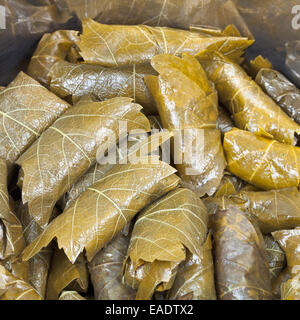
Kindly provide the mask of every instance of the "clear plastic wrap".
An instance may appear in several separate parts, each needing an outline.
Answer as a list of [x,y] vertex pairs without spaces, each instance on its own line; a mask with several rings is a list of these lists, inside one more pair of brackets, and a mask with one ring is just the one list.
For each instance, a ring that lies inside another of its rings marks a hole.
[[[17,72],[26,67],[29,58],[32,54],[38,41],[44,33],[62,29],[71,29],[80,30],[81,26],[80,19],[91,18],[102,23],[115,24],[146,24],[154,26],[164,26],[188,29],[192,26],[209,26],[215,28],[223,28],[229,24],[234,24],[243,35],[254,37],[256,41],[249,51],[249,57],[254,57],[261,54],[272,62],[273,66],[299,85],[300,81],[299,58],[295,41],[299,39],[298,0],[282,1],[278,0],[145,0],[19,0],[0,0],[0,5],[5,6],[6,20],[6,29],[0,30],[0,85],[6,85],[16,76]],[[296,65],[292,57],[295,53],[297,57]]]

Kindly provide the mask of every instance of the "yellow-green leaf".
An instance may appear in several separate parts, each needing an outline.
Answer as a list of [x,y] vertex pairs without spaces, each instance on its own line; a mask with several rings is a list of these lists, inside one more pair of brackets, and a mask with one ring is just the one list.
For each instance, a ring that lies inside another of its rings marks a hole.
[[14,276],[6,269],[0,265],[0,300],[42,300],[41,296],[37,292],[37,291],[26,282]]
[[227,167],[230,172],[244,180],[262,189],[268,190],[275,189],[280,189],[290,187],[298,187],[300,180],[300,148],[280,143],[274,140],[258,136],[253,133],[237,129],[233,129],[225,134],[223,145],[227,160]]
[[236,53],[240,57],[244,50],[250,46],[253,42],[247,38],[223,36],[215,37],[210,36],[204,33],[190,31],[163,27],[153,27],[142,25],[129,26],[125,25],[107,25],[99,23],[91,19],[85,19],[82,23],[83,32],[80,37],[80,40],[76,42],[80,50],[80,54],[87,63],[98,64],[111,67],[116,66],[136,64],[148,62],[156,55],[165,53],[168,54],[180,55],[185,52],[193,55],[205,49],[210,48],[219,50],[225,54],[230,56],[236,58]]
[[149,64],[136,65],[114,68],[106,68],[98,65],[84,64],[75,64],[64,61],[58,61],[52,68],[50,74],[51,79],[50,90],[62,98],[72,96],[74,103],[81,97],[88,94],[95,96],[100,101],[120,96],[133,98],[134,102],[141,104],[144,108],[144,112],[148,114],[156,114],[156,109],[153,99],[144,81],[144,75],[155,74],[155,72]]
[[118,137],[120,120],[126,122],[128,131],[135,129],[140,129],[146,131],[150,131],[150,125],[148,119],[139,111],[143,108],[136,104],[132,103],[130,98],[116,98],[101,102],[92,102],[88,100],[79,101],[77,105],[70,109],[42,134],[40,138],[19,158],[17,163],[21,166],[21,176],[19,179],[19,185],[22,185],[22,199],[23,203],[28,203],[29,213],[42,226],[46,225],[48,222],[55,204],[62,195],[72,187],[73,183],[93,165],[95,164],[97,151],[101,150],[104,154],[110,144],[116,143],[111,139],[114,133],[117,140]]
[[16,161],[21,154],[39,137],[41,133],[47,129],[56,119],[71,106],[49,91],[39,83],[21,71],[17,76],[14,81],[9,84],[5,89],[0,92],[0,156],[1,157],[12,162]]
[[66,210],[49,224],[41,235],[25,248],[23,254],[23,258],[27,260],[40,251],[40,249],[48,245],[48,244],[56,236],[59,248],[63,248],[70,261],[74,263],[79,255],[85,248],[88,260],[91,261],[97,252],[106,244],[145,206],[163,195],[177,186],[179,182],[179,178],[173,174],[175,170],[165,163],[159,162],[156,164],[138,164],[116,165],[94,184],[78,197],[76,201]]
[[260,86],[253,80],[252,80],[242,68],[220,52],[205,50],[196,56],[201,63],[207,73],[208,77],[214,82],[219,95],[220,100],[232,114],[236,125],[241,129],[247,130],[263,136],[273,137],[280,142],[292,145],[295,144],[294,133],[300,134],[300,126],[287,116],[275,102],[269,96],[265,94]]
[[217,296],[222,300],[268,300],[273,298],[271,291],[271,284],[263,237],[258,228],[253,225],[241,211],[234,207],[230,207],[227,209],[219,212],[213,216],[213,233],[214,241],[215,269]]
[[60,60],[65,60],[71,47],[73,46],[78,34],[78,31],[64,30],[60,30],[52,33],[45,33],[39,42],[37,47],[32,57],[28,66],[27,71],[28,75],[45,85],[48,86],[50,82],[50,77],[49,72],[51,68],[54,63]]
[[196,59],[185,53],[181,59],[172,55],[164,54],[156,56],[152,59],[151,63],[154,68],[159,74],[159,76],[146,76],[145,80],[156,102],[161,121],[164,128],[174,132],[174,137],[173,158],[179,175],[182,179],[183,186],[189,188],[198,194],[200,197],[206,194],[211,195],[215,192],[223,176],[223,171],[225,167],[226,163],[221,142],[221,138],[220,131],[216,129],[216,125],[218,113],[218,103],[217,94],[213,86],[208,80],[203,69]]
[[128,256],[124,270],[125,280],[128,284],[134,287],[138,286],[137,299],[150,299],[155,290],[163,290],[170,289],[175,276],[179,263],[186,259],[186,250],[200,257],[202,250],[202,245],[205,241],[207,236],[207,226],[208,218],[207,211],[203,203],[194,192],[188,189],[180,188],[171,192],[142,212],[139,216],[134,226],[127,255]]

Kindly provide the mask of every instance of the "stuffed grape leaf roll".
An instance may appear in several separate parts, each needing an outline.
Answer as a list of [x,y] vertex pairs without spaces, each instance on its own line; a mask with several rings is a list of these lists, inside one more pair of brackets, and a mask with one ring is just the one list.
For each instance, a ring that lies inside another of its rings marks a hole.
[[116,165],[94,184],[78,197],[74,203],[48,225],[43,233],[27,246],[23,252],[23,259],[28,260],[48,244],[56,236],[59,248],[63,248],[70,261],[74,263],[79,255],[85,248],[88,261],[91,261],[98,251],[104,247],[143,207],[154,201],[169,191],[174,189],[179,183],[179,179],[174,173],[176,170],[165,163],[158,161],[158,164],[136,164]]
[[214,88],[208,80],[203,69],[194,57],[186,54],[181,58],[166,54],[155,56],[150,63],[159,74],[159,76],[147,76],[145,80],[156,102],[161,121],[164,128],[174,133],[173,145],[173,159],[184,187],[190,188],[200,196],[207,194],[212,195],[216,190],[221,181],[226,163],[221,142],[221,136],[220,132],[216,127],[218,112],[218,105],[217,94]]
[[255,80],[263,89],[268,95],[272,97],[275,102],[281,107],[283,111],[291,117],[295,122],[300,123],[300,90],[282,74],[276,70],[264,68],[259,71],[255,79]]
[[288,268],[291,278],[281,285],[281,298],[284,300],[300,300],[300,282],[299,278],[300,274],[300,227],[298,227],[293,230],[284,230],[273,232],[272,234],[275,240],[277,240],[282,248],[286,254]]
[[104,154],[110,145],[116,143],[112,138],[119,135],[119,121],[127,122],[127,131],[138,129],[146,131],[150,131],[150,125],[148,120],[140,111],[142,107],[131,102],[131,98],[123,98],[119,97],[101,102],[95,102],[88,100],[79,101],[76,106],[70,109],[42,134],[40,138],[19,158],[17,163],[21,167],[19,180],[19,184],[22,188],[22,203],[28,203],[29,214],[42,226],[47,224],[55,204],[63,194],[71,188],[74,182],[96,162],[97,151],[102,150]]
[[229,207],[228,209],[219,211],[213,218],[214,253],[215,258],[216,285],[218,298],[222,300],[266,300],[273,299],[269,270],[265,249],[263,237],[258,228],[248,220],[244,213],[234,207]]
[[82,97],[89,94],[102,101],[108,99],[120,96],[133,98],[134,102],[141,104],[144,108],[144,112],[148,114],[156,114],[156,109],[153,99],[144,81],[144,75],[157,74],[149,64],[136,65],[114,68],[106,68],[98,65],[84,64],[75,64],[64,61],[57,61],[51,69],[50,75],[51,81],[50,86],[50,90],[62,98],[66,98],[70,95],[75,103]]
[[35,80],[21,71],[17,76],[5,89],[0,92],[0,142],[0,157],[5,159],[12,163],[16,161],[25,150],[60,116],[71,106],[48,90]]
[[220,52],[206,50],[196,55],[197,58],[201,63],[208,76],[215,84],[222,104],[232,113],[235,124],[241,129],[250,131],[262,136],[266,136],[287,144],[294,145],[298,142],[294,134],[300,134],[300,126],[286,115],[281,109],[268,95],[264,93],[261,87],[253,80],[252,80],[242,68]]
[[53,64],[58,61],[66,59],[69,51],[75,43],[77,37],[78,31],[66,30],[60,30],[54,32],[51,34],[45,33],[41,39],[31,59],[28,67],[27,72],[30,76],[44,85],[49,86],[50,81],[50,77],[49,72]]
[[83,32],[80,36],[80,40],[76,43],[85,62],[95,64],[99,64],[109,67],[137,64],[148,62],[156,55],[165,53],[166,54],[180,55],[183,53],[188,53],[193,55],[205,49],[211,48],[216,49],[231,57],[238,59],[253,42],[245,37],[237,37],[223,36],[213,37],[205,33],[162,27],[152,27],[144,25],[136,25],[132,26],[122,25],[108,25],[99,23],[90,19],[85,19],[82,23]]
[[274,140],[259,136],[253,133],[234,128],[226,133],[225,133],[223,145],[227,161],[227,169],[236,176],[262,189],[268,190],[275,189],[280,189],[290,187],[298,187],[300,179],[300,148],[295,146],[280,143]]
[[[212,264],[212,259],[209,242],[206,243],[207,235],[208,214],[203,202],[199,199],[195,193],[188,189],[180,188],[169,193],[140,213],[134,226],[127,254],[126,263],[124,267],[124,279],[127,284],[137,289],[136,299],[150,299],[155,291],[164,291],[170,289],[174,284],[177,288],[173,293],[175,296],[185,294],[183,289],[182,294],[178,287],[182,280],[186,277],[194,276],[193,280],[202,284],[201,288],[197,288],[197,284],[193,287],[187,288],[188,292],[193,294],[194,298],[204,299],[208,297],[214,297],[214,283],[210,272],[205,274],[205,268],[211,268]],[[186,261],[180,268],[182,270],[178,271],[179,264]],[[188,268],[191,263],[193,271]],[[178,278],[176,279],[177,272],[179,272]],[[207,243],[205,248],[202,247]]]

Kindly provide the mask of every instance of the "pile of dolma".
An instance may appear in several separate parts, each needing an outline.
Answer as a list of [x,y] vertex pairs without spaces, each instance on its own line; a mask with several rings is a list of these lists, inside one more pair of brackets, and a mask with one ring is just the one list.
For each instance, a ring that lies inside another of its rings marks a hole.
[[[170,28],[163,15],[157,25],[107,25],[86,18],[82,22],[82,31],[60,30],[42,36],[28,65],[8,86],[0,89],[0,300],[145,300],[154,299],[177,300],[300,300],[300,195],[299,191],[300,175],[300,90],[261,56],[250,62],[245,62],[244,53],[253,41],[241,35],[232,24],[223,30],[194,26],[187,30]],[[115,163],[106,162],[115,145]],[[202,133],[202,139],[193,143],[198,133]],[[126,123],[126,130],[120,131],[120,123]],[[121,147],[126,139],[128,148]]]

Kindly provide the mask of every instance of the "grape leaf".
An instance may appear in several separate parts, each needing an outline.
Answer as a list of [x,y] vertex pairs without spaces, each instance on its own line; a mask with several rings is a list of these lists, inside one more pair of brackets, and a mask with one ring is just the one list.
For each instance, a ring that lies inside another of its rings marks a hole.
[[165,53],[168,54],[180,55],[185,52],[193,55],[205,49],[209,48],[219,50],[230,57],[236,58],[241,56],[246,48],[250,46],[253,41],[242,37],[229,37],[227,36],[213,37],[203,33],[163,27],[153,27],[142,25],[131,26],[109,25],[101,24],[91,19],[85,19],[82,23],[83,32],[80,36],[80,40],[76,42],[84,61],[88,63],[99,64],[110,67],[143,63],[148,62],[156,55]]
[[150,125],[148,120],[140,111],[142,107],[132,103],[130,98],[116,98],[101,102],[92,102],[88,100],[79,101],[77,105],[70,109],[42,134],[40,138],[19,158],[17,163],[21,166],[21,175],[19,179],[19,185],[22,186],[22,199],[23,203],[28,203],[29,214],[33,216],[37,223],[43,226],[47,224],[53,210],[54,205],[61,196],[72,187],[73,183],[91,166],[96,162],[96,153],[101,149],[104,153],[107,149],[109,145],[116,142],[111,140],[114,133],[117,139],[119,132],[119,121],[126,121],[128,131],[139,129],[146,131],[150,131]]
[[282,74],[275,70],[269,69],[261,69],[257,75],[255,80],[263,89],[267,94],[271,96],[276,103],[281,107],[284,112],[288,114],[291,118],[299,124],[300,122],[300,90]]
[[[97,163],[93,166],[83,175],[77,181],[66,194],[64,198],[64,209],[67,209],[76,198],[89,187],[102,177],[108,171],[115,165],[113,164],[101,164]],[[145,156],[157,150],[158,147],[166,141],[169,140],[172,135],[168,132],[158,132],[160,133],[155,133],[148,137],[149,138],[141,137],[144,139],[133,139],[127,143],[127,157],[129,160],[131,155],[135,155],[138,157]],[[117,162],[125,156],[123,149],[118,149],[117,156]]]
[[[34,287],[39,294],[44,298],[46,295],[46,289],[48,276],[48,272],[50,268],[50,264],[53,252],[53,247],[50,243],[50,245],[42,250],[28,261],[19,261],[18,265],[12,265],[13,270],[17,267],[26,269],[23,271],[27,274],[24,279],[25,280]],[[16,211],[17,215],[20,220],[22,224],[23,230],[23,235],[27,245],[33,241],[37,236],[43,232],[43,230],[35,221],[29,214],[27,205],[23,205],[21,201],[15,203]],[[55,207],[52,216],[56,216],[58,213]],[[27,262],[27,266],[25,265]]]
[[59,299],[60,300],[86,300],[85,298],[81,296],[78,292],[74,291],[63,291],[60,296]]
[[98,252],[89,264],[89,271],[91,276],[91,280],[94,288],[94,296],[96,300],[133,300],[137,292],[127,285],[122,283],[122,273],[123,263],[125,259],[130,239],[131,233],[124,235],[122,230],[107,246]]
[[119,96],[133,98],[135,102],[143,105],[145,114],[151,114],[156,113],[155,105],[152,97],[144,81],[144,76],[148,74],[155,74],[155,72],[149,64],[136,65],[114,68],[106,68],[98,65],[80,64],[75,64],[64,61],[60,61],[55,63],[51,70],[50,75],[51,81],[50,86],[50,90],[62,98],[72,96],[73,101],[77,101],[82,96],[89,94],[94,96],[101,101]]
[[71,106],[49,91],[35,80],[24,73],[20,72],[13,82],[10,83],[5,89],[0,92],[0,157],[14,163],[18,158],[40,135],[46,129],[63,113]]
[[[223,176],[223,173],[226,163],[221,142],[221,136],[219,130],[216,129],[216,124],[218,112],[217,107],[218,107],[217,94],[214,88],[208,80],[203,69],[196,59],[187,54],[183,54],[183,59],[167,54],[155,56],[150,63],[159,74],[159,76],[146,76],[145,80],[156,102],[161,121],[164,128],[174,132],[174,138],[173,159],[179,174],[182,179],[183,186],[189,188],[198,194],[200,197],[206,194],[211,195],[215,192]],[[188,132],[187,129],[193,129]]]
[[29,64],[27,70],[28,75],[35,79],[44,85],[48,86],[50,82],[49,72],[54,63],[60,60],[65,60],[69,51],[73,45],[78,33],[77,31],[65,30],[59,30],[51,34],[46,32],[41,39],[33,55],[32,56]]
[[0,265],[0,300],[42,300],[41,296],[37,292],[37,291],[26,282],[13,276],[7,269]]
[[214,269],[212,253],[212,249],[211,234],[209,234],[205,242],[201,248],[201,255],[199,256],[188,251],[187,254],[186,260],[179,265],[175,280],[171,289],[168,293],[168,299],[173,300],[173,299],[180,300],[188,296],[191,300],[216,300],[215,284],[214,279]]
[[84,256],[82,255],[79,256],[74,264],[71,263],[66,256],[63,250],[55,249],[54,254],[52,260],[47,285],[47,294],[46,296],[47,300],[56,300],[62,291],[72,284],[79,286],[82,292],[86,291],[88,287],[88,274],[87,265]]
[[291,278],[281,285],[281,300],[300,300],[300,247],[300,227],[298,227],[293,230],[283,230],[272,232],[274,239],[278,241],[281,247],[284,251],[286,255],[289,274]]
[[138,288],[136,299],[150,299],[156,289],[162,291],[171,288],[179,264],[186,259],[186,250],[200,257],[202,252],[201,247],[205,241],[207,236],[207,226],[208,218],[207,211],[202,201],[197,197],[195,193],[188,189],[180,188],[171,192],[161,199],[146,209],[139,215],[134,227],[128,250],[126,263],[124,271],[124,279],[127,284]]
[[258,228],[253,225],[241,211],[234,207],[229,207],[228,209],[219,211],[213,218],[213,226],[216,284],[218,298],[222,300],[265,300],[272,299],[270,275],[266,255],[263,238]]
[[289,188],[285,189],[264,191],[250,191],[242,190],[238,193],[227,196],[203,199],[210,213],[215,213],[217,209],[226,209],[232,205],[245,212],[250,220],[255,222],[259,227],[263,234],[267,234],[272,231],[284,229],[293,228],[300,226],[300,192],[295,188]]
[[298,187],[300,179],[300,147],[287,145],[273,140],[258,136],[253,133],[237,129],[233,129],[225,133],[223,145],[227,160],[227,167],[230,172],[242,179],[258,187],[266,190],[287,188],[288,187]]
[[156,164],[138,164],[116,165],[94,184],[78,197],[76,201],[66,210],[49,224],[41,235],[25,248],[23,252],[23,259],[28,260],[42,248],[48,245],[52,239],[56,237],[59,248],[63,248],[70,261],[74,263],[79,255],[85,248],[88,261],[91,261],[95,254],[119,232],[136,214],[140,210],[145,206],[176,187],[179,182],[179,178],[173,174],[175,170],[165,163],[159,162]]
[[292,145],[296,142],[294,137],[295,133],[300,134],[300,126],[285,114],[281,109],[269,96],[265,94],[260,86],[248,76],[246,72],[237,64],[219,52],[215,51],[204,50],[195,56],[200,61],[210,80],[214,82],[219,95],[220,100],[225,107],[232,113],[235,124],[241,129],[250,131],[262,136],[276,139],[280,142]]
[[278,242],[274,240],[274,238],[269,234],[268,234],[264,236],[264,239],[267,255],[271,280],[272,282],[278,277],[285,265],[285,254],[283,250],[280,247]]

